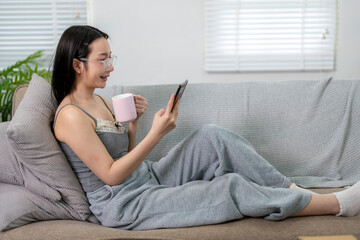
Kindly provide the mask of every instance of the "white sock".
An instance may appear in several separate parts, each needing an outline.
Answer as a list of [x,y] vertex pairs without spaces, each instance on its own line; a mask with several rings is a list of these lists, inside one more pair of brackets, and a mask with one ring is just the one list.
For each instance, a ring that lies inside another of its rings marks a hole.
[[310,190],[302,188],[298,186],[294,183],[292,183],[292,187],[291,185],[290,189],[298,190],[297,191],[309,193],[313,195],[318,195],[318,193],[316,193]]
[[360,213],[360,181],[354,185],[342,191],[334,193],[339,202],[340,206],[340,213],[336,215],[338,216],[347,216],[349,217],[354,216]]

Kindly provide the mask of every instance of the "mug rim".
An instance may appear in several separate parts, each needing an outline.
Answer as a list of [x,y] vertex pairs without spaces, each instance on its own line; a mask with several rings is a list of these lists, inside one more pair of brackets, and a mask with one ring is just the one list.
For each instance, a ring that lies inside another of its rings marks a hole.
[[133,94],[131,93],[123,93],[125,94],[120,94],[112,97],[112,99],[117,100],[117,99],[121,99],[129,96],[133,96]]

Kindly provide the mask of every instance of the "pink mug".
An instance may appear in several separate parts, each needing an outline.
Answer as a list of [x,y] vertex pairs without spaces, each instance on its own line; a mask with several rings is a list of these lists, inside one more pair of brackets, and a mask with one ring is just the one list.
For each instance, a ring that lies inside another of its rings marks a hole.
[[113,108],[114,110],[116,121],[123,123],[131,122],[135,120],[137,117],[136,109],[134,99],[134,95],[130,93],[125,93],[127,94],[122,94],[112,97]]

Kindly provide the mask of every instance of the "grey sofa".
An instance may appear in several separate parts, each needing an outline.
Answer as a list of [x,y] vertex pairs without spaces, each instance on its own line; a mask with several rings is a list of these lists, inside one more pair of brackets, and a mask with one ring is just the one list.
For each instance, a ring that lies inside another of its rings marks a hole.
[[[182,100],[176,129],[162,139],[160,143],[147,158],[156,161],[178,142],[195,130],[205,124],[214,123],[234,131],[242,135],[252,143],[256,150],[284,174],[297,184],[322,193],[337,191],[360,180],[360,107],[360,80],[334,80],[330,79],[307,81],[218,83],[214,84],[191,84],[191,78]],[[0,240],[11,239],[296,239],[300,236],[352,235],[360,238],[360,216],[349,218],[330,216],[302,217],[273,222],[258,218],[247,218],[222,224],[175,229],[159,229],[147,231],[133,231],[114,229],[101,226],[88,210],[88,204],[79,184],[66,161],[56,145],[51,132],[51,124],[56,106],[48,83],[34,74],[30,85],[20,87],[16,92],[13,105],[15,114],[11,122],[0,123],[0,230]],[[161,108],[165,108],[170,94],[176,90],[176,84],[151,86],[127,86],[113,85],[96,92],[110,99],[114,95],[126,92],[143,95],[149,101],[149,107],[139,125],[138,141],[143,138],[150,129],[154,113]]]

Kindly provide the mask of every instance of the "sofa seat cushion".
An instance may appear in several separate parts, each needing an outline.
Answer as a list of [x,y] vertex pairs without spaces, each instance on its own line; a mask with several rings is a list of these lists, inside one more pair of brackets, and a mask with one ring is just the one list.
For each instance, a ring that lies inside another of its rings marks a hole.
[[257,240],[272,239],[281,240],[298,239],[299,236],[318,236],[341,235],[349,235],[360,236],[360,230],[359,225],[360,217],[344,218],[332,216],[319,216],[315,217],[307,217],[291,218],[281,221],[274,222],[256,218],[249,218],[220,224],[186,228],[149,230],[145,231],[135,231],[114,229],[85,222],[66,220],[47,221],[34,223],[2,233],[0,233],[0,238],[3,240],[18,239],[16,240],[29,239],[45,240],[50,239],[115,239],[119,240],[124,239],[128,240],[131,239],[181,239],[208,240],[217,239]]

